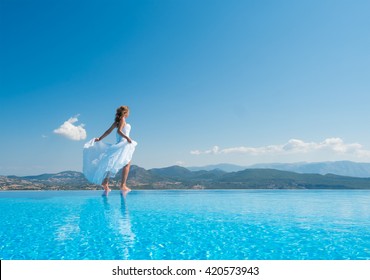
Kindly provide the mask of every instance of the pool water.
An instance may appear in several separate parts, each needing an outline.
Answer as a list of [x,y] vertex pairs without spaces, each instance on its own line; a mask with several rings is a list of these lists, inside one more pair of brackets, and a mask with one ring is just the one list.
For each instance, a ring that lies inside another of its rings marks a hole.
[[124,196],[117,191],[112,191],[107,198],[101,191],[82,191],[0,192],[0,260],[13,260],[31,259],[105,260],[123,259],[142,260],[199,260],[247,259],[260,260],[340,260],[344,259],[357,260],[370,259],[370,191],[347,190],[213,190],[181,191],[133,191]]

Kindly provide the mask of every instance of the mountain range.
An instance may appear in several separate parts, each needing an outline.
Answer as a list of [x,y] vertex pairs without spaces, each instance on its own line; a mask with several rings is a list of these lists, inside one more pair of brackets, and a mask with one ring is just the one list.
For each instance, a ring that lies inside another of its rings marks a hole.
[[[309,171],[320,169],[323,172],[330,169],[330,164],[325,163],[309,165],[297,164],[273,164],[274,168],[270,168],[266,165],[245,168],[237,171],[223,171],[220,164],[217,168],[206,170],[210,167],[205,167],[201,170],[193,170],[179,166],[174,166],[163,168],[156,168],[147,170],[138,166],[133,165],[129,174],[128,185],[134,189],[370,189],[370,176],[367,178],[345,176],[329,173],[321,174]],[[54,174],[45,174],[34,176],[0,176],[0,190],[90,190],[101,189],[101,186],[95,185],[88,182],[82,173],[74,171],[66,171]],[[337,166],[343,166],[342,170],[346,169],[351,172],[362,175],[366,174],[366,164],[360,164],[357,172],[355,169],[356,164],[349,162],[338,162]],[[116,177],[111,180],[111,185],[113,189],[118,189],[121,178],[120,171]],[[278,168],[290,168],[301,172],[295,172],[283,170],[278,170]],[[358,170],[364,167],[363,174]],[[354,167],[350,170],[348,166]],[[227,168],[233,167],[229,165]]]
[[317,162],[309,163],[305,162],[295,163],[277,163],[257,164],[249,166],[242,166],[230,164],[223,164],[211,165],[200,167],[188,167],[188,169],[193,171],[204,170],[208,170],[219,169],[224,171],[231,172],[241,171],[247,169],[254,169],[258,168],[267,169],[274,169],[284,171],[289,171],[299,173],[326,174],[333,174],[345,176],[356,177],[370,177],[370,163],[361,163],[349,161],[336,161],[332,162]]

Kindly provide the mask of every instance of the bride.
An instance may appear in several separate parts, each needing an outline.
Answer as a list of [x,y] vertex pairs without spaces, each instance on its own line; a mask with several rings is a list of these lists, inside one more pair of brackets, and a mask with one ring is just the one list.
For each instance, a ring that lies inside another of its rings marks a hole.
[[[133,141],[129,136],[131,128],[130,124],[126,123],[126,120],[129,116],[129,110],[128,106],[120,106],[116,111],[115,119],[113,123],[103,135],[98,138],[94,138],[84,145],[83,158],[83,172],[86,178],[92,183],[97,184],[101,184],[106,192],[110,192],[109,183],[109,178],[113,178],[121,168],[122,170],[122,179],[120,189],[124,192],[130,191],[126,184],[132,158],[137,142]],[[116,144],[107,144],[101,141],[104,138],[110,134],[115,129],[117,130],[116,137],[117,141]]]

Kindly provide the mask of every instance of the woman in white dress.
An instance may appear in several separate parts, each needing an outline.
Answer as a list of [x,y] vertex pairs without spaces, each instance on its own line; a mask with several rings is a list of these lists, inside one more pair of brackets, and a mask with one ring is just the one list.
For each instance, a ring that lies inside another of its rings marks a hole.
[[[94,138],[84,145],[83,166],[83,172],[86,178],[91,182],[97,184],[101,184],[106,192],[110,192],[109,183],[109,178],[113,178],[121,168],[122,170],[122,179],[120,189],[125,192],[132,190],[127,187],[127,178],[129,173],[131,161],[137,142],[133,141],[129,136],[131,128],[130,124],[126,123],[126,119],[129,115],[129,110],[128,106],[120,106],[116,111],[115,119],[113,123],[103,135],[98,138]],[[118,129],[116,134],[117,144],[107,144],[101,141],[104,138],[110,134],[114,129]]]

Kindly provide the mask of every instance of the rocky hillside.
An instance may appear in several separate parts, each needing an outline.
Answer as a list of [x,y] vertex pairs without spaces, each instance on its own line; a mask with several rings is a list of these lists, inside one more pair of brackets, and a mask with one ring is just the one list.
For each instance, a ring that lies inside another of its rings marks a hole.
[[[236,172],[226,172],[218,169],[206,171],[207,170],[191,171],[181,166],[173,166],[165,168],[159,168],[147,170],[137,166],[132,166],[128,180],[128,185],[134,189],[370,189],[370,178],[360,178],[328,174],[324,175],[316,174],[303,174],[292,172],[273,169],[247,169]],[[87,190],[102,189],[99,185],[90,184],[84,177],[82,173],[73,171],[66,171],[55,174],[44,174],[36,176],[27,176],[23,177],[11,176],[0,176],[0,190]],[[118,190],[121,179],[120,171],[115,178],[111,179],[111,187]]]

